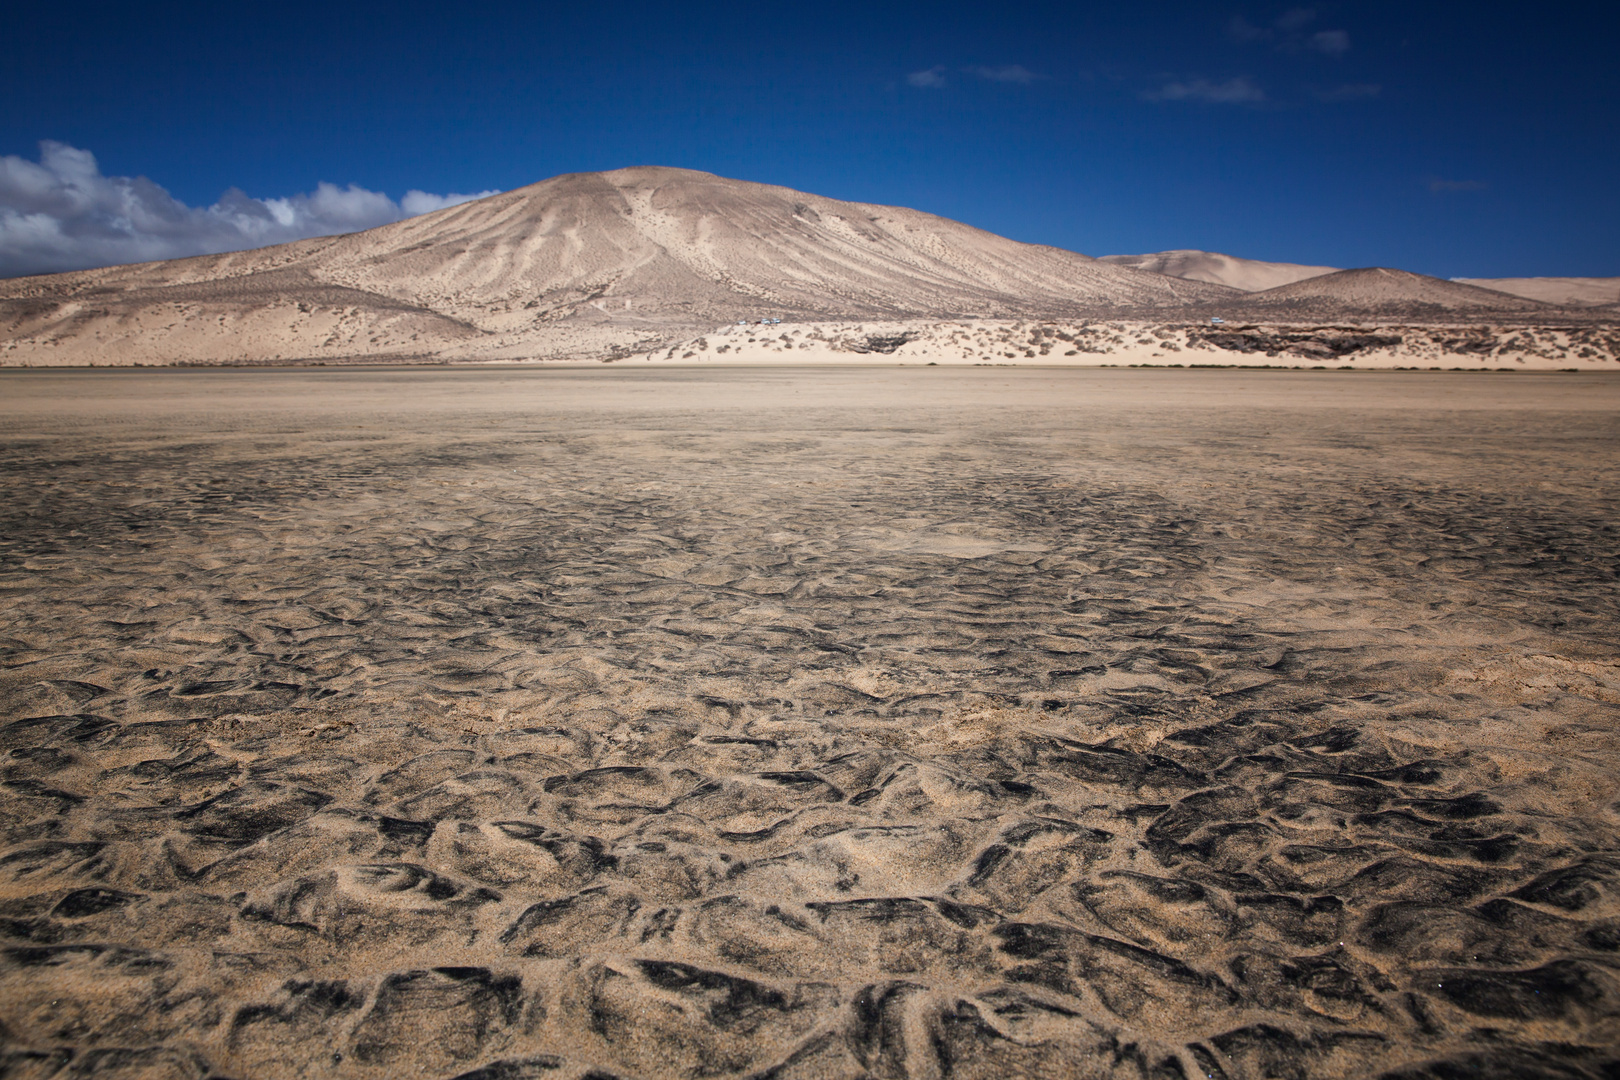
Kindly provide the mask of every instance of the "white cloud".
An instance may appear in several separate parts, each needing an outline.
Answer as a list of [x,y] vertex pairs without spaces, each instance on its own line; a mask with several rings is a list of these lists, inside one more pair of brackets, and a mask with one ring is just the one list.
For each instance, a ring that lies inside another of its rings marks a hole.
[[383,194],[352,185],[342,188],[322,181],[313,193],[258,200],[233,187],[210,207],[189,207],[147,178],[102,175],[92,152],[46,140],[37,163],[15,155],[0,156],[0,278],[238,250],[318,236],[358,231],[492,194],[439,196],[411,190],[399,204]]
[[453,193],[442,196],[418,190],[412,189],[401,199],[400,204],[405,216],[415,216],[458,205],[497,194],[496,190],[488,190],[474,194],[461,194]]
[[1197,101],[1221,104],[1254,104],[1265,100],[1265,93],[1247,77],[1237,77],[1221,82],[1213,82],[1207,79],[1175,80],[1168,82],[1157,90],[1143,93],[1144,99],[1156,101]]
[[1010,65],[989,66],[979,65],[963,69],[968,73],[989,81],[1024,84],[1028,84],[1041,77],[1021,65],[1014,64]]
[[946,84],[943,66],[936,66],[929,69],[913,72],[907,75],[906,80],[909,85],[920,88],[943,88]]
[[305,227],[312,229],[307,236],[356,231],[397,220],[401,215],[399,208],[388,196],[353,185],[344,188],[322,181],[313,194],[262,200],[276,224],[282,228],[301,231]]
[[1348,33],[1343,30],[1325,30],[1313,34],[1308,40],[1308,47],[1316,51],[1329,55],[1341,55],[1350,49],[1350,42]]

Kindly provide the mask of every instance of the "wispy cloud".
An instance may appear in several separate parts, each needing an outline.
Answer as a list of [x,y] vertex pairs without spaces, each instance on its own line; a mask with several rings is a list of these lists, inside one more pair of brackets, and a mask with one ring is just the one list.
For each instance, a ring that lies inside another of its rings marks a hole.
[[1277,19],[1275,24],[1278,29],[1284,32],[1297,32],[1301,30],[1315,19],[1316,13],[1314,9],[1301,7],[1287,10]]
[[1246,77],[1237,77],[1221,82],[1216,82],[1203,78],[1168,81],[1158,89],[1144,92],[1142,96],[1149,101],[1190,101],[1220,104],[1256,104],[1266,99],[1262,89]]
[[944,87],[946,83],[944,66],[936,66],[929,69],[913,72],[906,76],[907,84],[913,87],[935,89]]
[[233,188],[210,207],[189,207],[148,178],[103,175],[92,152],[46,140],[37,163],[15,155],[0,156],[0,277],[68,270],[239,250],[312,237],[358,231],[496,193],[437,195],[412,189],[397,203],[381,192],[321,182],[314,192],[257,200]]
[[1382,89],[1381,84],[1357,83],[1355,84],[1345,84],[1324,90],[1317,91],[1315,95],[1318,100],[1331,103],[1365,100],[1380,96]]
[[1264,40],[1268,40],[1274,36],[1273,30],[1251,24],[1240,15],[1233,15],[1228,24],[1228,36],[1233,40],[1240,43],[1247,43]]
[[1351,46],[1348,33],[1343,30],[1324,30],[1312,34],[1307,41],[1307,47],[1326,55],[1337,56],[1348,52]]
[[983,65],[971,66],[964,69],[967,73],[989,81],[1008,83],[1028,84],[1042,77],[1020,65],[1010,65],[988,66]]
[[1449,180],[1431,176],[1426,182],[1428,188],[1431,192],[1438,193],[1477,191],[1485,190],[1489,187],[1486,182],[1475,180]]
[[1295,53],[1306,49],[1332,56],[1339,56],[1348,52],[1352,46],[1348,32],[1342,29],[1326,29],[1310,32],[1308,28],[1317,19],[1316,9],[1300,7],[1287,10],[1269,25],[1253,25],[1240,15],[1233,16],[1227,26],[1228,38],[1240,44],[1262,42],[1271,43],[1278,51]]

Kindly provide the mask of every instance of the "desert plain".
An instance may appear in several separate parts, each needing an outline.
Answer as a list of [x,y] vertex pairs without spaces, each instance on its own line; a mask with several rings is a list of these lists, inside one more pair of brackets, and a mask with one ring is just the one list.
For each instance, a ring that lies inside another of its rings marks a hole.
[[1620,377],[1612,374],[633,365],[613,366],[0,372],[0,1076],[534,1078],[538,1077],[1604,1077],[1620,1069],[1620,513]]

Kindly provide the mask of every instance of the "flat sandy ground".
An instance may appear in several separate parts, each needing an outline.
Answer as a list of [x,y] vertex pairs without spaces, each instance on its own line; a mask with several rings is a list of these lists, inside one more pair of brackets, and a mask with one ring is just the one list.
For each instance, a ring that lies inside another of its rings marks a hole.
[[646,369],[0,372],[0,1075],[26,1077],[1044,1077],[1614,1076],[1620,1040],[1620,377],[1587,375],[989,369]]

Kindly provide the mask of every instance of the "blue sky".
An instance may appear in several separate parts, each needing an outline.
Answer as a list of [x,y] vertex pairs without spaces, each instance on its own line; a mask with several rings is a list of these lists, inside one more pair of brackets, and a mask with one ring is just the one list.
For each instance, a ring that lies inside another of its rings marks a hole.
[[[1595,5],[1491,6],[1458,3],[1184,4],[618,4],[479,3],[334,7],[293,2],[78,9],[36,3],[11,10],[0,97],[0,273],[208,248],[370,224],[465,195],[520,186],[560,173],[651,163],[683,166],[850,199],[913,206],[1013,237],[1100,255],[1189,247],[1267,259],[1348,266],[1391,265],[1442,276],[1620,275],[1620,67],[1613,62],[1616,24]],[[100,202],[41,186],[111,183]],[[150,212],[134,224],[107,208],[133,199]],[[149,245],[121,244],[119,228]]]

